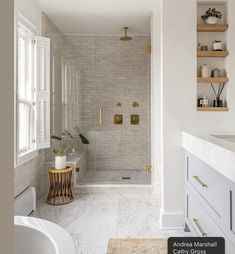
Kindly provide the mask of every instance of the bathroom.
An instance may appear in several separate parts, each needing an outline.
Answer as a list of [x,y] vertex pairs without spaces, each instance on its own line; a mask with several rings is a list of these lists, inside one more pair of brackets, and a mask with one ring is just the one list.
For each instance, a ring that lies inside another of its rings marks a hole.
[[[115,0],[87,1],[61,0],[56,4],[50,0],[14,0],[14,36],[20,40],[14,39],[14,87],[14,131],[11,150],[14,172],[14,204],[16,248],[19,254],[38,248],[38,253],[65,253],[69,251],[62,246],[68,246],[70,253],[123,254],[115,251],[118,239],[123,239],[135,249],[138,241],[151,241],[147,245],[166,250],[166,239],[173,236],[223,236],[226,240],[226,254],[231,254],[235,248],[233,231],[234,199],[234,166],[235,95],[234,84],[235,19],[231,13],[235,6],[232,0],[222,1],[195,1],[181,0],[184,7],[183,11],[177,1],[148,0],[144,3],[134,0]],[[213,76],[206,81],[201,79],[200,67],[205,64],[226,70],[226,83],[221,78],[218,86]],[[200,16],[210,7],[222,11],[223,18],[208,28]],[[205,56],[216,53],[209,50],[213,41],[219,39],[224,42],[223,56]],[[222,107],[212,104],[216,99],[212,87],[214,81],[214,88],[225,87],[221,93]],[[40,235],[20,234],[20,228],[27,224]],[[25,62],[26,68],[31,64],[29,57],[35,54],[35,69],[32,69],[18,68]],[[198,42],[210,45],[208,52],[198,52]],[[212,198],[211,189],[220,196],[224,203],[217,203]],[[198,106],[198,101],[205,96],[210,101],[202,107]],[[30,85],[29,79],[39,86],[39,91],[33,85],[29,89],[21,84]],[[30,238],[32,244],[26,249],[21,248],[23,241],[28,242]],[[215,184],[222,187],[218,194]],[[19,118],[19,112],[26,112],[23,117]],[[25,46],[31,50],[24,55]],[[207,31],[201,32],[200,25]],[[175,11],[184,14],[176,16]],[[55,235],[51,237],[50,227]],[[33,70],[39,70],[39,76]],[[41,237],[40,232],[48,238]],[[28,57],[28,63],[23,57]],[[28,75],[29,70],[34,74]]]
[[[106,204],[108,199],[112,200],[116,197],[121,206],[129,197],[122,197],[123,190],[129,191],[135,205],[142,195],[147,199],[147,194],[152,188],[153,175],[151,171],[151,106],[151,14],[132,16],[125,14],[115,17],[98,17],[88,24],[85,17],[81,16],[71,21],[68,27],[59,20],[55,21],[50,11],[35,1],[17,0],[15,13],[18,30],[33,27],[39,37],[43,42],[41,47],[50,44],[42,52],[44,64],[48,68],[42,76],[45,93],[50,90],[50,95],[43,102],[44,108],[39,114],[47,127],[45,135],[41,140],[41,148],[33,158],[23,160],[24,156],[20,155],[15,157],[15,214],[19,215],[28,214],[33,207],[27,205],[21,206],[21,200],[36,193],[36,206],[30,216],[49,220],[67,229],[72,235],[80,251],[87,251],[91,247],[93,252],[98,246],[89,244],[82,239],[89,237],[93,239],[92,233],[75,230],[72,225],[79,222],[63,220],[67,212],[73,217],[79,208],[82,215],[84,208],[89,211],[84,220],[92,220],[95,211],[87,205],[83,208],[81,202],[91,199],[100,199],[95,206],[99,210],[102,203]],[[73,202],[67,205],[61,206],[48,199],[51,189],[50,182],[52,177],[47,171],[54,167],[58,169],[54,151],[60,149],[60,141],[52,139],[48,141],[48,131],[51,137],[63,135],[66,130],[75,138],[71,140],[64,140],[72,147],[73,151],[66,154],[66,166],[72,168]],[[109,215],[112,219],[107,218],[115,229],[111,230],[104,228],[97,222],[90,225],[104,231],[103,240],[98,245],[101,252],[107,243],[107,237],[118,229],[119,223],[114,223],[113,218],[118,210]],[[80,132],[87,141],[85,145],[78,136]],[[22,52],[20,41],[16,52]],[[139,197],[133,194],[138,190],[140,191]],[[25,136],[21,133],[16,133],[20,138]],[[81,26],[74,25],[80,20]],[[111,194],[103,194],[110,189]],[[89,194],[93,190],[99,194]],[[126,233],[120,228],[120,234]],[[102,212],[100,220],[104,220]],[[82,241],[82,247],[77,241]],[[149,214],[153,208],[151,204]],[[141,220],[147,216],[140,216]],[[21,130],[27,129],[19,126]],[[81,239],[76,234],[81,234]],[[130,225],[130,231],[134,223]]]

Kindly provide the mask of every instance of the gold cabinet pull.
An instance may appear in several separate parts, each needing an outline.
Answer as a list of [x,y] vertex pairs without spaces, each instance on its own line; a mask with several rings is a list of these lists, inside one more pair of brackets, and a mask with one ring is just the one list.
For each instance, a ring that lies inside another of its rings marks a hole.
[[204,238],[205,236],[206,238],[207,234],[204,230],[202,226],[200,224],[198,220],[198,219],[193,218],[193,220],[195,224],[201,233]]
[[203,188],[207,188],[208,187],[199,177],[194,175],[193,177]]
[[100,106],[99,113],[99,122],[101,128],[103,125],[103,110]]

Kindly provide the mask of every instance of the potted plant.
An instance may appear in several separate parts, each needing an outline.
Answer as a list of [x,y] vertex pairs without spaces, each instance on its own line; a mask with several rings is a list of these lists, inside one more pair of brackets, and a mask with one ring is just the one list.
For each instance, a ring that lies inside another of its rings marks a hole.
[[222,18],[222,13],[220,11],[216,11],[216,9],[214,8],[209,8],[204,15],[201,16],[202,19],[208,24],[215,24],[219,21],[217,20]]
[[[75,152],[75,150],[73,146],[73,142],[71,141],[75,140],[75,137],[67,130],[66,130],[60,135],[54,135],[56,134],[51,135],[51,139],[52,141],[56,141],[60,143],[59,147],[53,149],[53,152],[55,156],[55,169],[62,169],[66,168],[66,155],[73,155]],[[83,134],[79,133],[78,134],[78,135],[80,139],[83,144],[89,144],[89,142],[85,136]]]

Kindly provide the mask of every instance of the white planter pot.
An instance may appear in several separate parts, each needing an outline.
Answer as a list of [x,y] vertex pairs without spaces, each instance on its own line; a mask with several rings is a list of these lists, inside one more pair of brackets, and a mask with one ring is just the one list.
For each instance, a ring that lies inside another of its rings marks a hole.
[[208,24],[211,24],[212,25],[217,23],[218,21],[217,17],[208,17],[207,20],[204,21]]
[[59,156],[56,156],[55,159],[55,169],[62,170],[60,169],[65,169],[66,167],[66,156],[61,156],[63,157]]

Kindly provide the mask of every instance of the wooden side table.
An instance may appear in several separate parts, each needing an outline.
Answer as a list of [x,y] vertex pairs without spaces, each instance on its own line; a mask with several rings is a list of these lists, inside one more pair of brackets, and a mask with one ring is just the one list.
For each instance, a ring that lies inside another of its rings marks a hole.
[[51,205],[61,205],[69,203],[73,201],[73,197],[71,180],[72,176],[72,167],[66,167],[65,169],[59,170],[54,169],[56,168],[51,168],[48,170],[49,174],[50,182],[50,187],[49,192],[47,198],[47,203]]

